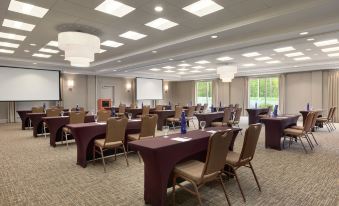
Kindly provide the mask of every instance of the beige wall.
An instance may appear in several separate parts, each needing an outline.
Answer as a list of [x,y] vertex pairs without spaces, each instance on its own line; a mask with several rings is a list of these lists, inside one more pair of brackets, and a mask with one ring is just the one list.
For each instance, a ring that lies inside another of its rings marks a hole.
[[8,102],[0,102],[0,123],[4,123],[7,122],[8,108]]
[[172,98],[173,98],[172,102],[175,104],[185,105],[190,104],[191,100],[194,105],[195,103],[195,81],[181,81],[179,82],[174,82],[172,85],[172,90],[173,94]]

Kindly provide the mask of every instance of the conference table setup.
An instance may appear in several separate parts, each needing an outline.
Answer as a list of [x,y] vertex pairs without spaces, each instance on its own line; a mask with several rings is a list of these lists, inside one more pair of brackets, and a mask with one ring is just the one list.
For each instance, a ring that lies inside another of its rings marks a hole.
[[21,120],[21,129],[24,130],[28,127],[32,126],[30,124],[30,120],[27,114],[32,112],[32,110],[18,110],[17,112]]
[[259,123],[260,122],[260,118],[259,115],[264,115],[264,114],[268,115],[269,111],[269,108],[249,108],[245,110],[248,112],[248,122],[249,126],[251,124]]
[[[212,122],[218,121],[222,121],[224,114],[224,112],[222,111],[218,112],[214,112],[202,113],[196,113],[195,115],[198,120],[198,122],[205,121],[206,123],[206,127],[210,127]],[[199,126],[200,128],[200,123]]]

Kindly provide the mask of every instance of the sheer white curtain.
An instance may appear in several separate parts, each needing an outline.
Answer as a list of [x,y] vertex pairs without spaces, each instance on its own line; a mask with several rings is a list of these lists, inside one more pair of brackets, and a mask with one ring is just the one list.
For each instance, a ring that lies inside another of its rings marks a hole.
[[284,114],[286,112],[285,107],[285,103],[286,87],[286,76],[285,74],[281,74],[279,77],[279,109],[281,114]]
[[243,96],[244,94],[243,99],[243,115],[246,116],[247,114],[247,112],[245,112],[248,107],[249,100],[248,99],[249,94],[248,89],[249,91],[248,81],[248,77],[244,77],[244,92]]
[[214,106],[218,106],[220,101],[219,94],[219,79],[216,79],[212,80],[212,102]]
[[329,108],[332,107],[337,107],[336,111],[334,115],[334,121],[337,122],[338,122],[338,118],[339,112],[338,112],[339,94],[339,72],[337,71],[329,71],[328,82],[328,87],[329,99],[328,103]]

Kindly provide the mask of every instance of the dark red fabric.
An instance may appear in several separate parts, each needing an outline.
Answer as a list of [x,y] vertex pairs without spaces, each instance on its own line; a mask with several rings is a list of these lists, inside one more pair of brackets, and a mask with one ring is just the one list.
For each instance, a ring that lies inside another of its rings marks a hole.
[[248,119],[249,125],[252,124],[259,123],[260,121],[260,117],[259,119],[258,115],[263,114],[267,114],[269,110],[268,108],[248,108],[250,109],[246,109],[248,113]]
[[[200,121],[206,121],[206,127],[212,126],[211,125],[211,123],[214,122],[218,121],[221,122],[223,120],[224,112],[213,112],[209,113],[198,113],[194,115],[197,117],[197,118],[200,124]],[[201,128],[200,125],[199,123],[199,128]]]

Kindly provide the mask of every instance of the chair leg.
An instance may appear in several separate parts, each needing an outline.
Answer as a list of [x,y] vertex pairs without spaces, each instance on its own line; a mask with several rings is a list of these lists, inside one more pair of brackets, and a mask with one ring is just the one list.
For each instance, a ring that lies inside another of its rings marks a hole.
[[68,151],[68,134],[66,134],[65,137],[67,149]]
[[95,146],[94,144],[93,149],[93,166],[95,163],[95,158],[96,154],[94,153],[96,153]]
[[195,188],[197,198],[199,202],[199,205],[202,206],[203,205],[202,202],[199,191],[198,192],[198,188],[196,184],[192,182],[193,184],[194,190]]
[[241,187],[240,182],[235,169],[234,170],[234,174],[236,178],[237,183],[243,198],[244,202],[246,202],[246,199],[244,195],[243,191]]
[[115,147],[115,161],[117,158],[117,149]]
[[336,129],[335,125],[333,121],[333,119],[331,122],[334,128],[335,129]]
[[62,132],[61,139],[61,144],[63,144],[63,140],[66,134],[65,132]]
[[302,141],[301,137],[299,137],[301,143],[306,154],[307,154],[307,151]]
[[324,123],[324,124],[328,130],[328,132],[332,132],[331,131],[327,123]]
[[103,149],[100,147],[101,156],[104,169],[104,172],[106,172],[105,162],[104,158]]
[[126,146],[122,145],[125,157],[127,165],[128,167],[129,165],[129,164],[126,151],[125,148],[125,147]]
[[315,138],[314,134],[311,132],[310,133],[312,136],[317,146],[318,145],[319,145],[316,139]]
[[44,137],[47,138],[46,129],[46,127],[44,125],[43,128]]
[[285,134],[283,140],[282,144],[282,148],[285,149],[285,145],[284,147],[285,143],[284,145],[286,138]]
[[309,138],[307,134],[304,135],[304,136],[306,139],[311,149],[312,151],[314,147],[313,144]]
[[250,169],[251,169],[256,182],[259,189],[260,192],[261,190],[261,188],[256,175],[254,171],[254,169],[250,161],[249,163]]
[[224,185],[221,175],[219,175],[219,180],[222,186],[226,199],[228,203],[228,205],[231,205],[230,201],[227,194],[225,185]]
[[172,192],[172,196],[173,206],[175,206],[175,196],[176,188],[175,190],[176,182],[176,178],[175,174],[173,178],[173,182],[172,185],[173,183],[172,189],[173,187]]
[[139,152],[138,150],[137,153],[139,160],[140,164],[142,162],[140,153]]

